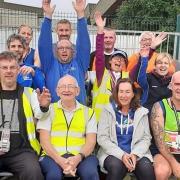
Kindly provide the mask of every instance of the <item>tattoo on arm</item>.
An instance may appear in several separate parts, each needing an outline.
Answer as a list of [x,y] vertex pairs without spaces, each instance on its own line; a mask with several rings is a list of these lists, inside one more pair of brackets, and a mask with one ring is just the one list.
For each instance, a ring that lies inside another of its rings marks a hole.
[[153,132],[154,138],[156,142],[156,144],[160,152],[166,156],[169,155],[171,156],[171,154],[167,145],[165,144],[164,139],[164,130],[163,126],[164,122],[164,117],[162,116],[161,118],[161,112],[160,114],[161,108],[159,104],[160,103],[155,103],[152,109],[151,116],[151,124]]

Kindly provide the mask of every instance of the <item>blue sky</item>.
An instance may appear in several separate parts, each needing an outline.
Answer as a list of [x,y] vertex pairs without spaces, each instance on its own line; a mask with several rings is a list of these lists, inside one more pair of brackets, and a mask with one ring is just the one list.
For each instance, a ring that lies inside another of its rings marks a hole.
[[[72,0],[52,0],[52,4],[56,4],[56,11],[71,12],[75,11],[74,10],[72,6]],[[27,0],[3,0],[6,2],[14,3],[19,4],[31,6],[41,7],[41,0],[29,0],[31,1]],[[88,4],[89,3],[96,3],[100,0],[86,0]]]

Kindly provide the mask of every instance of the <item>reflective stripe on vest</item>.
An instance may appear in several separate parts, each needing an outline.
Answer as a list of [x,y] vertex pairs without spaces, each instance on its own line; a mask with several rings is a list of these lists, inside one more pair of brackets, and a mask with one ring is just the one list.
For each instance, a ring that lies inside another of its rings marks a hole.
[[29,141],[31,146],[37,153],[38,155],[40,152],[40,146],[39,142],[36,138],[36,133],[35,133],[36,131],[34,123],[32,109],[30,104],[30,100],[32,92],[32,89],[30,88],[26,88],[25,86],[23,96],[23,107],[26,119],[26,127]]
[[[93,101],[92,106],[95,111],[96,117],[96,119],[98,122],[100,117],[104,106],[109,103],[109,99],[112,93],[111,84],[111,77],[107,69],[105,69],[104,73],[100,87],[97,86],[97,79],[95,82],[93,88]],[[124,71],[122,71],[122,77],[120,78],[125,78],[129,77],[129,73]]]
[[[58,103],[54,103],[53,106],[54,112],[54,116],[52,120],[51,129],[51,143],[56,150],[57,150],[60,155],[62,155],[66,153],[70,153],[75,155],[79,153],[81,148],[85,143],[86,124],[92,116],[94,112],[93,110],[89,108],[82,105],[81,106],[80,108],[75,111],[72,119],[69,125],[67,123],[65,115],[62,109],[58,107]],[[47,154],[44,152],[43,150],[43,154]]]

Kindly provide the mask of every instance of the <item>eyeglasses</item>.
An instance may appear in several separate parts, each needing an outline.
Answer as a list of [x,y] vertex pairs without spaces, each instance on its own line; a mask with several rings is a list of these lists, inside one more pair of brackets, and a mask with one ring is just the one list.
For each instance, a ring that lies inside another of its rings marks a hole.
[[0,66],[0,69],[4,70],[2,71],[7,71],[8,69],[12,71],[17,69],[17,66],[9,66],[11,67],[5,66]]
[[77,86],[70,84],[66,85],[62,85],[57,88],[63,90],[69,89],[67,90],[75,90],[73,89],[77,88]]
[[72,50],[72,47],[58,47],[58,50],[62,51],[71,50]]

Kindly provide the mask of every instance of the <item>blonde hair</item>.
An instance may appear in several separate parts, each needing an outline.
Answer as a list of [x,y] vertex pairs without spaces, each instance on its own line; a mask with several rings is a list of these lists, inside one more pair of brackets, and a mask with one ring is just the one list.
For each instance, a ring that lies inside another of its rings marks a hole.
[[158,60],[162,59],[167,58],[169,62],[169,64],[172,64],[173,63],[173,59],[171,55],[169,53],[163,52],[164,53],[159,53],[156,58],[154,64],[155,62],[155,66],[157,61]]

